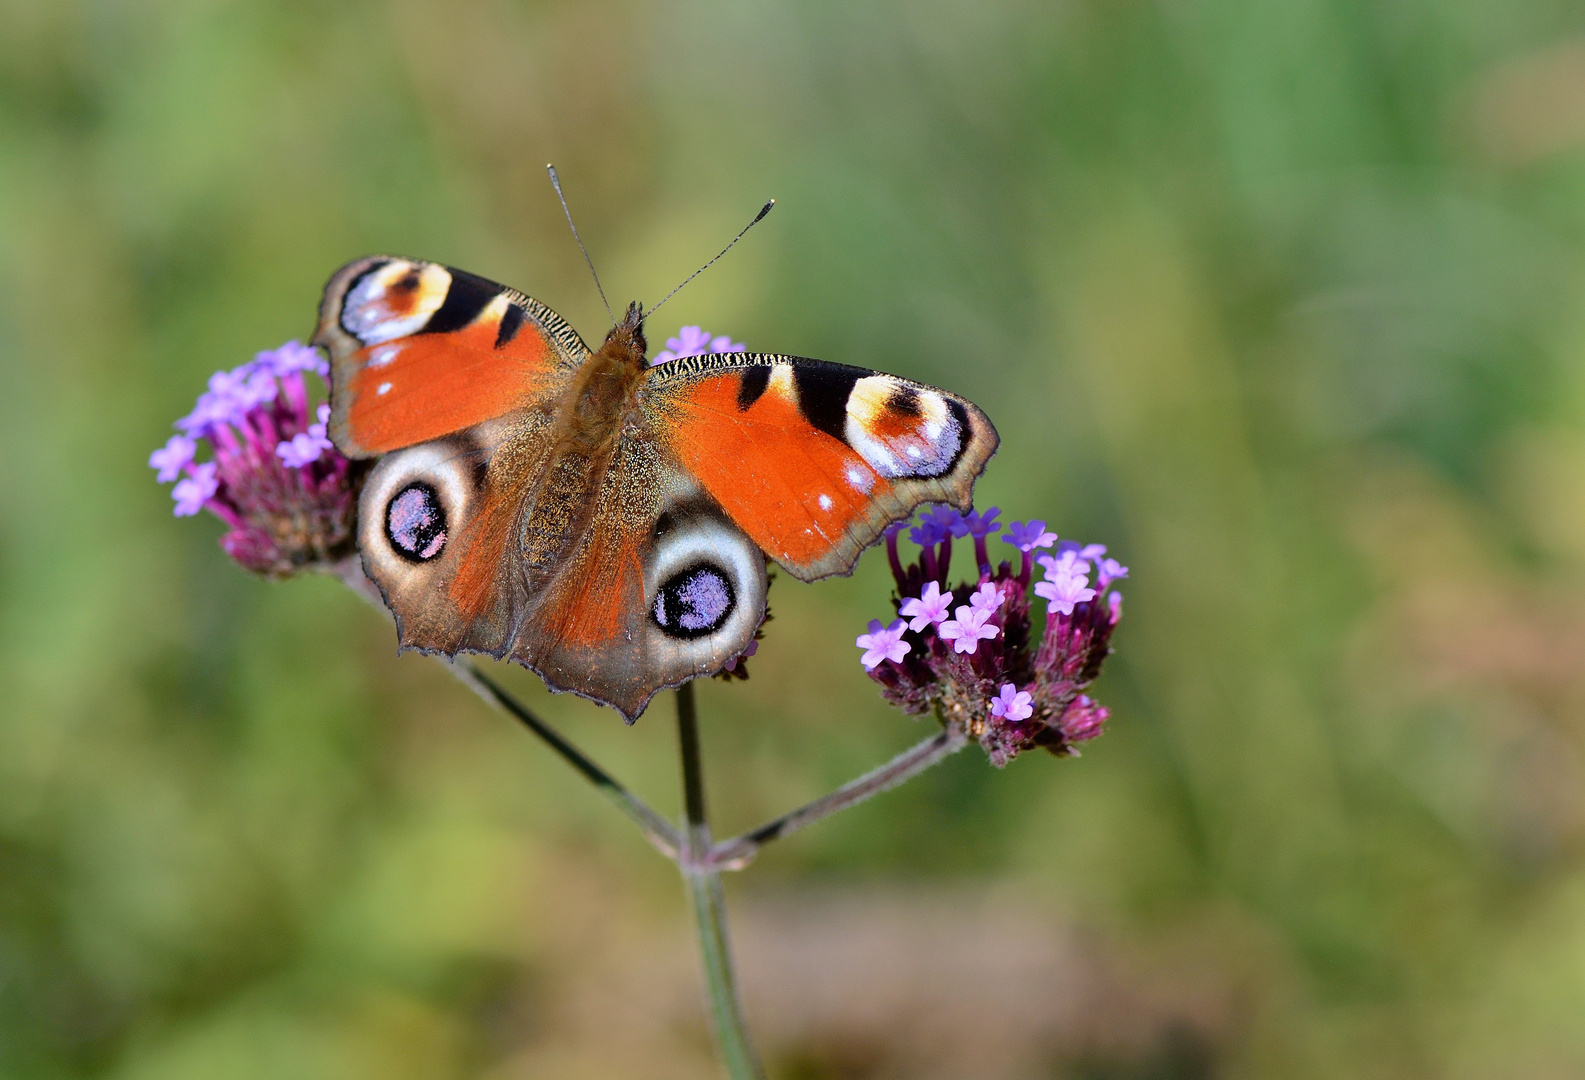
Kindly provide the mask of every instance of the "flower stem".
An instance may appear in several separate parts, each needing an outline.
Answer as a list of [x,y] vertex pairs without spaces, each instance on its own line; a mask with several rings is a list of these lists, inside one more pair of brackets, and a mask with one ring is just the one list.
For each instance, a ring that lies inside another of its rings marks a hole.
[[589,758],[555,729],[534,714],[474,665],[450,663],[454,673],[477,691],[482,687],[483,695],[519,720],[577,771],[593,784],[638,826],[652,846],[668,858],[678,860],[682,851],[682,841],[677,831],[662,817]]
[[713,1034],[721,1060],[731,1080],[763,1080],[763,1071],[749,1042],[738,999],[727,930],[724,897],[718,872],[707,864],[711,843],[706,814],[694,687],[690,681],[677,690],[679,745],[682,769],[684,813],[684,855],[678,861],[695,918]]
[[906,781],[966,746],[967,737],[960,728],[952,727],[906,750],[888,762],[827,794],[756,829],[713,846],[706,856],[707,866],[717,870],[739,870],[748,865],[764,845],[866,800]]

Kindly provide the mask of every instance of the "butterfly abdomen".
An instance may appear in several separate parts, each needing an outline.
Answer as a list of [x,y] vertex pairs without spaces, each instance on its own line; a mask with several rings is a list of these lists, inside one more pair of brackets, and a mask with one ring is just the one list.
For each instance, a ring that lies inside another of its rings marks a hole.
[[563,452],[552,459],[537,484],[521,528],[520,547],[523,563],[530,576],[530,587],[556,566],[585,530],[593,510],[594,497],[610,464],[609,452],[602,460],[581,453]]
[[618,438],[636,409],[636,390],[645,370],[644,341],[632,310],[627,321],[612,330],[599,351],[590,355],[577,371],[557,412],[551,452],[535,487],[520,531],[521,553],[533,587],[545,572],[561,564],[588,528],[617,447]]

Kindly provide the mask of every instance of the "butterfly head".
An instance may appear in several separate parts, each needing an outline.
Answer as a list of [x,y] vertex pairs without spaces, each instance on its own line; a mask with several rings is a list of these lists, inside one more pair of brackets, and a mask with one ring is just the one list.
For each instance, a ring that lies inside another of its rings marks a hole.
[[599,353],[619,357],[641,370],[648,366],[645,358],[647,343],[643,330],[644,314],[641,303],[634,301],[629,306],[622,320],[608,332]]

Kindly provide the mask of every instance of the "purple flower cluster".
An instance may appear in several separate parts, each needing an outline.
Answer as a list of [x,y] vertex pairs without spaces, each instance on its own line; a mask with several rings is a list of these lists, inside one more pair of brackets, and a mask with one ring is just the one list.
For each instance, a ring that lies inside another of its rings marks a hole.
[[[161,483],[175,482],[172,492],[177,517],[209,510],[230,527],[220,540],[221,547],[244,568],[268,576],[286,576],[312,563],[327,561],[350,551],[355,537],[356,481],[352,464],[336,450],[327,436],[328,405],[311,410],[304,373],[326,376],[328,367],[316,351],[292,341],[233,370],[214,373],[192,412],[175,422],[178,432],[148,458]],[[195,460],[203,442],[212,448],[212,459],[201,463]]]
[[713,337],[698,326],[685,326],[680,329],[678,337],[666,339],[667,348],[658,353],[651,362],[652,367],[682,357],[747,351],[743,343],[735,343],[727,336]]
[[[894,599],[898,617],[888,625],[874,619],[857,639],[862,664],[889,701],[912,715],[934,711],[943,722],[974,736],[999,768],[1023,751],[1041,746],[1058,755],[1076,753],[1075,745],[1100,734],[1110,712],[1083,693],[1099,673],[1121,613],[1121,595],[1110,586],[1127,577],[1128,569],[1106,555],[1105,546],[1062,541],[1040,521],[1010,522],[1000,538],[1020,552],[1016,571],[1010,559],[993,567],[987,540],[1005,527],[997,522],[999,509],[963,514],[947,506],[923,508],[915,525],[896,523],[885,534],[888,558],[898,587]],[[976,578],[953,587],[948,583],[953,541],[973,538]],[[1038,645],[1032,640],[1031,594],[1045,601],[1045,625]],[[903,530],[921,548],[917,562],[904,566],[897,547]],[[1033,581],[1035,567],[1042,568],[1042,580]]]

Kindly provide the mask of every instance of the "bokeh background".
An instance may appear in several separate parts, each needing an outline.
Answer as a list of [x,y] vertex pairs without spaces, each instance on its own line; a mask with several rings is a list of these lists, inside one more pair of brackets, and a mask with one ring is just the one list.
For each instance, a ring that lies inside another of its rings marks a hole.
[[[729,885],[748,1015],[774,1078],[1573,1077],[1585,1069],[1585,12],[1566,0],[928,0],[924,3],[88,0],[0,0],[0,1076],[23,1078],[700,1078],[714,1074],[680,884],[619,816],[529,737],[420,656],[396,657],[390,624],[331,579],[263,583],[227,563],[213,518],[175,520],[145,461],[214,370],[311,331],[321,284],[347,258],[382,249],[442,260],[526,289],[597,339],[604,315],[542,171],[554,160],[613,301],[657,300],[774,195],[780,209],[656,318],[655,341],[692,322],[759,347],[877,367],[967,393],[1004,436],[979,500],[1110,547],[1134,569],[1117,654],[1097,688],[1115,720],[1079,760],[1030,755],[997,773],[974,748],[905,788],[780,844]],[[926,732],[880,704],[851,642],[887,606],[884,560],[872,552],[851,579],[772,588],[775,618],[748,682],[701,689],[712,811],[721,834],[754,824],[861,772]],[[516,671],[510,685],[669,813],[677,806],[672,708],[661,700],[633,729]]]

